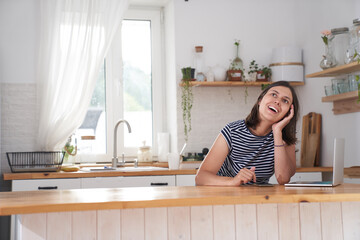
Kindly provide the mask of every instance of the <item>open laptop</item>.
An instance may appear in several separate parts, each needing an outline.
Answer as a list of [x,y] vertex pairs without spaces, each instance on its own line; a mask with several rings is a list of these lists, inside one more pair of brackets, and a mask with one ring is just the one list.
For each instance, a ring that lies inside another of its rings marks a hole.
[[333,187],[339,185],[343,183],[344,169],[344,146],[345,140],[342,138],[335,138],[334,141],[333,165],[333,172],[332,181],[303,181],[291,182],[284,185],[287,187],[308,187],[306,186],[313,187]]

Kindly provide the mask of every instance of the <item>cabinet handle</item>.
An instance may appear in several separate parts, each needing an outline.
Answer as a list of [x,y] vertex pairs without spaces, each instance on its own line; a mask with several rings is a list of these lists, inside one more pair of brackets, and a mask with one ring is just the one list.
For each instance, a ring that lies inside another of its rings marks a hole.
[[166,186],[169,184],[167,182],[161,183],[153,183],[152,181],[151,186]]
[[47,190],[56,189],[59,187],[55,186],[51,186],[41,187],[39,185],[38,190]]

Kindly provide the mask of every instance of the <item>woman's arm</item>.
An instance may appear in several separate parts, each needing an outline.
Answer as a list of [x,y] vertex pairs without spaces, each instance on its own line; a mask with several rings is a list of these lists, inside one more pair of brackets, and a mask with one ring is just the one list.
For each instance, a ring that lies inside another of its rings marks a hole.
[[291,106],[290,114],[282,120],[272,126],[273,133],[274,137],[274,150],[275,172],[275,176],[279,184],[284,184],[289,182],[291,177],[295,174],[296,168],[295,145],[288,145],[283,141],[282,134],[282,130],[289,122],[294,115],[293,106]]
[[216,175],[220,168],[224,162],[229,152],[229,149],[226,141],[222,134],[219,134],[213,145],[200,167],[198,171],[195,179],[196,185],[201,185],[234,186],[238,186],[242,184],[242,183],[246,183],[252,180],[256,181],[255,172],[255,168],[250,169],[241,169],[239,173],[234,178],[221,176]]
[[275,159],[275,175],[277,180],[279,184],[284,184],[289,182],[291,177],[295,174],[296,168],[295,147],[295,145],[288,145],[284,144],[286,145],[282,147],[275,147],[274,151]]

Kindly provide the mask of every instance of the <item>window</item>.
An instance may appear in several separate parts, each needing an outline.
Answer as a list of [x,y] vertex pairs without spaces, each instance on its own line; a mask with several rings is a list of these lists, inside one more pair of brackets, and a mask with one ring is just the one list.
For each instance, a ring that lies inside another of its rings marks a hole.
[[153,155],[157,155],[156,132],[162,132],[164,103],[163,99],[162,60],[160,10],[152,9],[150,10],[128,10],[111,48],[100,71],[98,80],[88,112],[83,123],[76,132],[78,147],[78,161],[89,162],[93,161],[100,162],[111,162],[113,150],[114,127],[119,119],[126,119],[131,126],[132,133],[128,133],[125,125],[120,125],[117,132],[118,140],[117,152],[119,156],[123,153],[127,156],[136,156],[137,150],[144,140],[152,149]]

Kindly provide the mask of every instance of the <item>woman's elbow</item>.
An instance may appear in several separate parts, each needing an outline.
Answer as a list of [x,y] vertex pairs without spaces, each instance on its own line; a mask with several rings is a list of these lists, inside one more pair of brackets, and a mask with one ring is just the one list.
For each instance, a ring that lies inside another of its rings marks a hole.
[[198,172],[195,177],[195,186],[200,186],[204,185],[202,178],[201,174],[202,176],[202,174]]
[[276,177],[278,184],[283,185],[289,182],[291,178],[292,175],[290,176],[277,175]]

